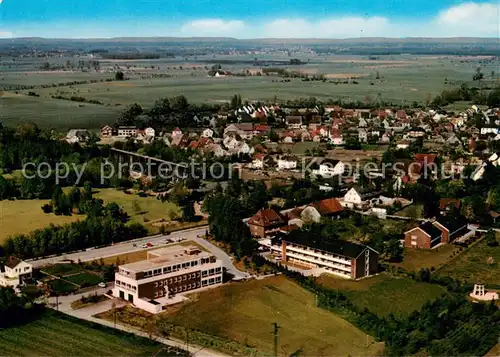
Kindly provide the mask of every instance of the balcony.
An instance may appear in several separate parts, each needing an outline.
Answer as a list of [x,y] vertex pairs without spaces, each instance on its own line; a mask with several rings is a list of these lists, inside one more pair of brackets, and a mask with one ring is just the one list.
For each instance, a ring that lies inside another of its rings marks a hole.
[[334,269],[338,269],[345,272],[349,274],[351,273],[351,267],[344,264],[340,264],[329,261],[328,260],[315,257],[309,256],[302,254],[298,254],[293,252],[287,251],[287,257],[296,258],[294,259],[302,260],[306,262],[315,264],[320,267],[326,267]]
[[338,256],[336,256],[332,253],[331,255],[328,255],[313,249],[309,248],[294,246],[287,244],[287,251],[291,251],[308,256],[312,256],[320,259],[324,259],[341,264],[351,265],[351,260],[349,259]]

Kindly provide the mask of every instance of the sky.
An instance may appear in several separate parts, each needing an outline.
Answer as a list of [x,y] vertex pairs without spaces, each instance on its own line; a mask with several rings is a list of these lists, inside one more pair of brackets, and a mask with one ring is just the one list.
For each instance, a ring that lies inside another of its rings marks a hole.
[[379,37],[493,37],[498,38],[500,34],[500,1],[422,0],[201,0],[0,0],[0,37],[95,38],[122,37],[214,37],[253,38],[340,38]]

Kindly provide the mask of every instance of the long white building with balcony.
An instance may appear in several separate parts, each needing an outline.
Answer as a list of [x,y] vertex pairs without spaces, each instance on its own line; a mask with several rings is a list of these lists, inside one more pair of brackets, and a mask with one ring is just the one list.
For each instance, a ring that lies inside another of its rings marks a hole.
[[378,261],[379,253],[370,247],[360,244],[340,240],[326,241],[321,241],[311,237],[304,238],[304,236],[298,237],[292,234],[271,240],[267,239],[268,244],[262,240],[261,244],[266,245],[275,254],[279,254],[283,263],[290,263],[295,265],[313,269],[320,268],[326,272],[350,279],[360,279],[377,273],[379,266]]

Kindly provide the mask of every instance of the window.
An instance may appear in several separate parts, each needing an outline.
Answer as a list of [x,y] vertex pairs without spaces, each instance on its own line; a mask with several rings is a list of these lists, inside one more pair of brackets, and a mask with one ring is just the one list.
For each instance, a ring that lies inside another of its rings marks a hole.
[[159,284],[160,287],[163,287],[163,281],[160,281]]
[[209,275],[213,275],[214,273],[214,269],[210,269],[209,271]]
[[158,282],[155,282],[154,285],[156,287],[158,287]]
[[221,272],[221,267],[218,267],[214,270],[218,273]]
[[184,275],[183,278],[184,281],[187,280],[187,275]]
[[170,284],[174,281],[173,280],[171,277],[169,280],[169,284]]
[[197,272],[197,277],[200,277],[200,272]]

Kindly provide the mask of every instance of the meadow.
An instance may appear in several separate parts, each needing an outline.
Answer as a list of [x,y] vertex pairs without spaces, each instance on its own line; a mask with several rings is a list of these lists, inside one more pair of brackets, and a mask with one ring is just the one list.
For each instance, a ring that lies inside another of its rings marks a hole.
[[365,355],[376,355],[381,352],[382,344],[374,342],[373,338],[367,335],[343,319],[326,310],[316,307],[314,295],[286,278],[280,276],[261,280],[256,280],[240,283],[233,283],[191,296],[192,300],[164,317],[168,322],[251,346],[269,355],[273,350],[273,323],[279,323],[279,354],[288,356],[293,353],[314,356]]
[[402,263],[392,263],[391,265],[403,268],[407,271],[417,272],[421,269],[437,269],[445,264],[452,259],[453,255],[459,253],[460,248],[451,244],[446,244],[431,250],[406,248],[404,250]]
[[438,285],[420,282],[404,277],[396,277],[386,274],[382,274],[369,278],[358,281],[347,280],[327,274],[323,274],[318,281],[328,288],[341,290],[351,302],[361,309],[366,308],[380,316],[386,316],[392,313],[396,316],[406,316],[415,310],[419,310],[425,302],[436,299],[447,291],[444,288]]
[[471,284],[480,283],[492,285],[500,288],[500,246],[492,247],[487,245],[484,239],[468,249],[464,252],[453,259],[445,266],[437,272],[439,276],[448,276]]
[[[37,229],[45,228],[51,224],[56,225],[63,225],[80,220],[85,219],[85,215],[59,216],[52,213],[47,214],[42,211],[41,207],[51,201],[49,200],[4,200],[0,202],[0,245],[9,237],[18,234],[26,234]],[[115,202],[130,216],[130,222],[143,224],[152,231],[157,231],[159,227],[154,227],[150,224],[163,218],[167,223],[172,214],[175,218],[178,213],[178,208],[175,204],[167,202],[162,202],[154,197],[141,197],[135,194],[125,194],[124,192],[110,188],[108,189],[101,189],[95,192],[94,197],[101,199],[106,203]],[[23,225],[18,224],[20,217],[23,221]]]
[[[479,64],[474,61],[464,61],[452,56],[446,57],[414,56],[405,55],[381,56],[379,60],[369,60],[367,56],[312,56],[300,58],[306,63],[300,66],[285,66],[279,67],[313,75],[325,75],[326,81],[307,81],[297,78],[286,81],[277,76],[259,76],[212,78],[207,75],[210,66],[220,60],[223,69],[237,73],[260,70],[260,68],[252,65],[250,56],[235,55],[229,56],[202,56],[190,59],[172,59],[125,61],[111,61],[101,60],[101,72],[84,72],[64,71],[39,72],[36,62],[12,63],[7,70],[0,75],[0,90],[11,85],[32,85],[37,86],[72,81],[104,79],[112,78],[117,65],[129,80],[121,82],[104,82],[75,85],[0,92],[0,119],[11,126],[21,120],[34,120],[42,127],[53,127],[61,130],[80,127],[96,129],[105,124],[113,123],[121,110],[131,103],[138,103],[146,108],[151,107],[157,98],[184,95],[193,103],[226,103],[236,92],[245,100],[283,100],[312,97],[323,100],[327,99],[350,101],[357,100],[368,103],[387,101],[397,105],[428,101],[445,89],[454,88],[465,82],[471,82],[472,76]],[[100,101],[103,105],[71,102],[52,98],[59,95],[66,97],[77,96]],[[496,63],[488,63],[482,70],[488,79],[490,72],[497,69]],[[281,60],[291,60],[282,56],[266,56],[266,59]],[[27,96],[30,91],[35,92],[39,97]],[[350,78],[354,78],[347,84],[335,82],[346,81]],[[161,79],[152,77],[161,74]]]
[[[12,201],[4,200],[0,202],[0,245],[10,236],[18,234],[25,234],[37,229],[45,228],[51,224],[58,225],[62,225],[84,219],[84,216],[72,215],[74,216],[58,216],[54,214],[47,214],[42,211],[41,207],[45,204],[49,203],[49,200],[16,200]],[[20,219],[22,219],[22,224],[18,224]]]
[[0,344],[2,348],[1,356],[51,356],[55,357],[62,356],[145,356],[156,355],[160,356],[173,355],[161,350],[166,346],[155,342],[116,330],[89,323],[52,311],[46,311],[38,318],[25,324],[0,330]]
[[141,197],[136,194],[127,194],[121,191],[111,188],[107,188],[105,189],[100,189],[94,193],[94,197],[103,200],[105,204],[107,203],[114,202],[118,204],[123,210],[129,214],[131,222],[134,222],[144,224],[162,219],[168,220],[171,215],[175,217],[179,214],[179,208],[173,203],[167,202],[163,202],[155,197]]

